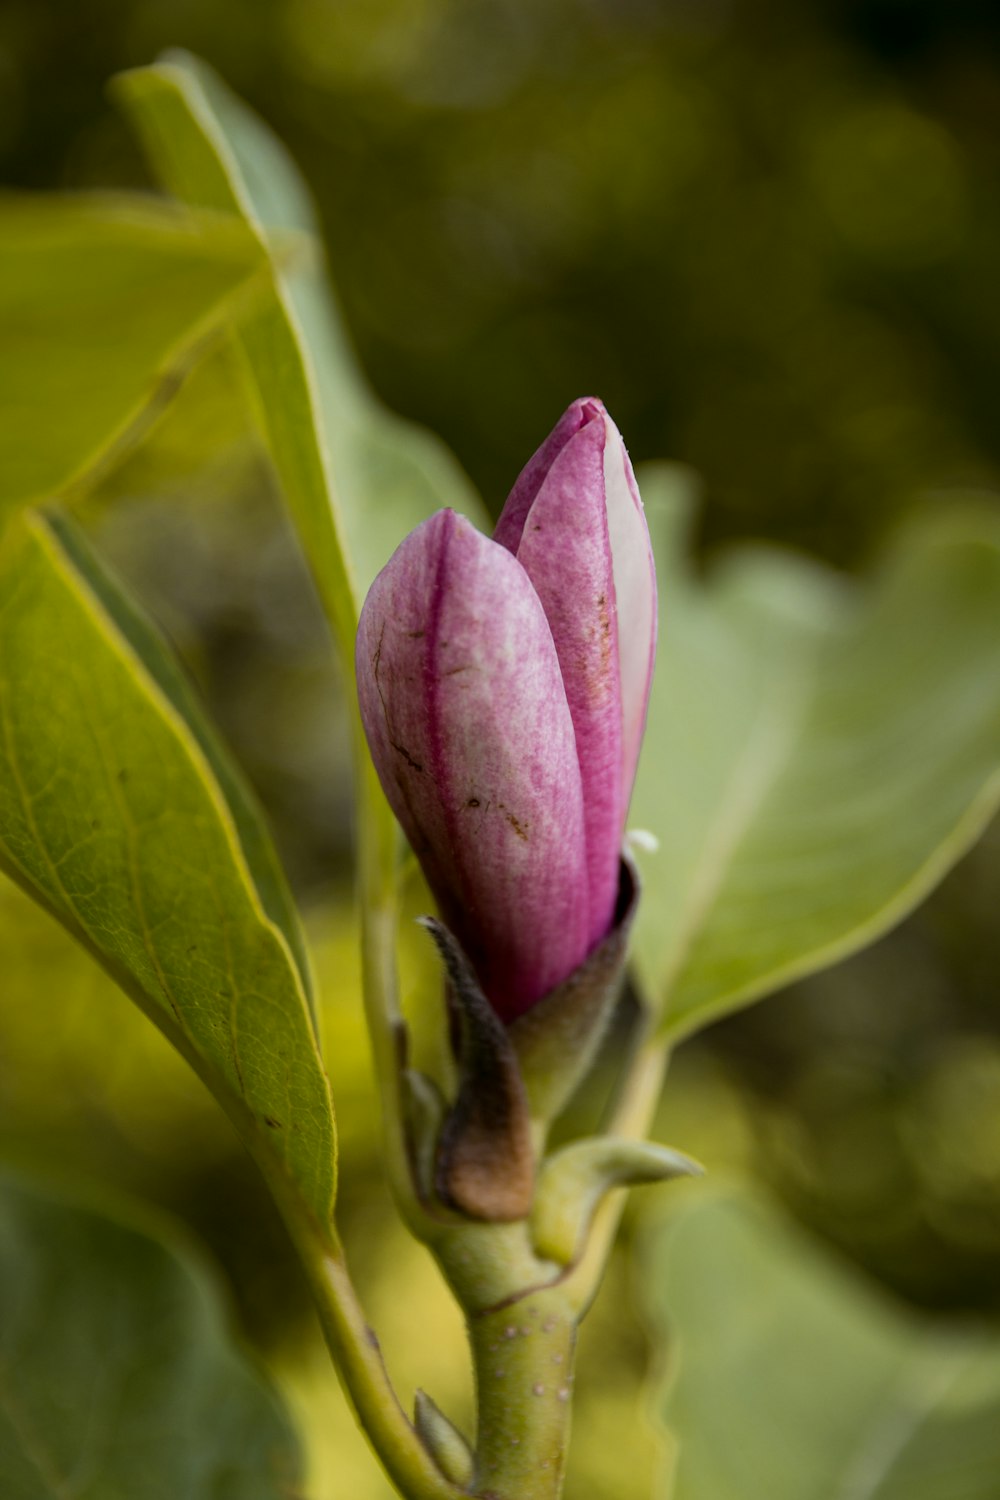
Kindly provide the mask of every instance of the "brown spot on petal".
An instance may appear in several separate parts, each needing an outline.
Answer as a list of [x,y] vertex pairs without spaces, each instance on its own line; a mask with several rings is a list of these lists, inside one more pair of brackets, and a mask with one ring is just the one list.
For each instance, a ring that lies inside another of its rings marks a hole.
[[517,836],[524,842],[528,842],[528,835],[525,829],[515,815],[509,812],[505,812],[506,819]]
[[612,635],[610,614],[608,609],[606,596],[603,592],[597,599],[598,616],[600,635],[600,668],[602,681],[607,681],[610,671],[612,648]]
[[395,739],[390,721],[389,709],[382,687],[379,674],[386,626],[386,622],[383,620],[378,642],[372,658],[373,679],[380,701],[386,728],[386,733],[390,746],[406,760],[407,764],[415,771],[422,772],[424,767],[406,748]]
[[392,748],[403,757],[409,766],[414,770],[421,773],[424,769],[423,764],[414,758],[410,752],[402,745],[394,741],[390,741]]

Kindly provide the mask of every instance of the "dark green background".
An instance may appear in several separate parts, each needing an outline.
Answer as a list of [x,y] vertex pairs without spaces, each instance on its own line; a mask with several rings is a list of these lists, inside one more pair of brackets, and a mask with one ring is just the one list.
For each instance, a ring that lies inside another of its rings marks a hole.
[[1000,250],[1000,13],[986,0],[826,0],[364,0],[284,0],[273,4],[198,0],[56,4],[7,0],[0,21],[0,172],[8,182],[38,187],[136,181],[140,164],[101,95],[106,77],[176,44],[203,53],[287,140],[315,190],[349,323],[374,382],[392,405],[426,421],[445,436],[496,505],[525,457],[567,401],[587,390],[603,395],[638,458],[667,455],[695,466],[706,482],[708,535],[766,531],[849,560],[917,490],[995,483],[1000,455],[994,396],[1000,374],[1000,305],[994,291]]

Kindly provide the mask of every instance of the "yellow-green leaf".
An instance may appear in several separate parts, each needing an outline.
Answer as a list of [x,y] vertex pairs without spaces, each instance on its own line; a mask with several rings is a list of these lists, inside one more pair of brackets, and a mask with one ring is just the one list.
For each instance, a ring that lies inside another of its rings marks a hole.
[[740,549],[700,583],[681,565],[669,511],[657,502],[655,474],[646,486],[653,529],[661,528],[661,652],[631,821],[659,836],[660,851],[641,858],[645,887],[635,932],[640,973],[647,992],[662,1005],[666,1032],[680,1036],[872,941],[914,907],[979,835],[1000,800],[1000,520],[983,506],[909,527],[871,577],[857,587],[808,561],[766,549]]
[[164,643],[103,569],[76,528],[56,514],[27,510],[8,524],[0,545],[0,863],[93,952],[198,1069],[262,1158],[284,1170],[323,1223],[330,1217],[335,1181],[333,1117],[310,1010],[308,966],[294,908],[268,836],[250,797],[209,727]]
[[147,404],[168,398],[183,370],[196,358],[199,345],[233,308],[264,261],[261,247],[246,227],[222,215],[181,213],[174,205],[140,197],[13,197],[0,203],[0,326],[3,344],[0,381],[0,507],[13,501],[40,499],[71,483],[132,425]]
[[935,1327],[906,1314],[755,1201],[712,1190],[691,1195],[649,1246],[645,1267],[652,1310],[664,1333],[668,1353],[659,1408],[673,1440],[671,1500],[996,1500],[1000,1492],[1000,1343],[994,1335]]
[[183,53],[169,53],[158,65],[122,75],[116,87],[159,179],[168,190],[192,206],[239,216],[273,254],[273,293],[239,324],[252,400],[321,596],[346,658],[352,662],[357,613],[370,582],[402,537],[433,510],[449,504],[473,515],[478,504],[468,482],[445,448],[430,434],[387,413],[371,395],[352,358],[329,292],[309,199],[295,166],[271,131],[203,64]]

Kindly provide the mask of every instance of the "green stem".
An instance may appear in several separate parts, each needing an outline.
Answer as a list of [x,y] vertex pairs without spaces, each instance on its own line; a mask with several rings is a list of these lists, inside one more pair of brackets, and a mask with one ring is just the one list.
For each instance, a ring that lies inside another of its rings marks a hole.
[[[621,1213],[621,1194],[614,1194],[596,1218],[585,1257],[563,1277],[532,1253],[526,1225],[470,1225],[450,1230],[427,1216],[412,1184],[401,1083],[400,1045],[403,1034],[396,975],[396,834],[356,718],[354,727],[359,813],[358,859],[364,1005],[381,1100],[387,1172],[399,1209],[418,1237],[431,1245],[466,1312],[477,1390],[478,1432],[474,1477],[467,1491],[459,1489],[444,1477],[401,1408],[356,1297],[339,1244],[307,1234],[295,1236],[317,1300],[327,1342],[362,1427],[391,1479],[408,1500],[453,1500],[470,1493],[484,1500],[556,1500],[561,1495],[569,1433],[576,1327],[599,1286]],[[666,1047],[646,1040],[631,1063],[610,1129],[613,1133],[643,1136],[653,1115],[666,1063]]]
[[556,1500],[561,1495],[570,1427],[572,1382],[577,1318],[559,1286],[540,1290],[490,1312],[471,1317],[468,1326],[476,1377],[478,1424],[474,1493],[488,1500]]
[[396,945],[398,918],[397,875],[398,836],[395,821],[384,798],[365,743],[358,714],[354,715],[354,751],[358,805],[358,892],[361,926],[362,994],[376,1080],[380,1100],[386,1170],[395,1201],[406,1223],[421,1237],[430,1226],[414,1189],[409,1159],[401,1082],[400,1050],[405,1034],[398,996]]
[[365,1318],[349,1274],[343,1251],[332,1227],[321,1227],[303,1200],[298,1185],[286,1175],[286,1167],[242,1100],[227,1089],[219,1090],[217,1075],[173,1019],[150,999],[127,971],[110,962],[83,932],[79,938],[158,1027],[218,1099],[259,1168],[285,1223],[311,1284],[326,1339],[342,1383],[363,1431],[401,1494],[409,1500],[463,1500],[464,1493],[444,1479],[397,1400],[373,1333]]
[[374,1332],[367,1323],[350,1276],[342,1246],[333,1235],[322,1233],[280,1189],[275,1193],[310,1282],[327,1345],[358,1422],[390,1479],[406,1500],[461,1500],[465,1492],[452,1485],[441,1473],[400,1404],[391,1383]]
[[[655,1114],[670,1056],[669,1045],[654,1036],[645,1040],[637,1049],[629,1067],[618,1102],[606,1127],[606,1133],[633,1139],[647,1138]],[[597,1294],[617,1232],[626,1201],[626,1190],[617,1190],[608,1194],[595,1215],[583,1255],[567,1274],[562,1285],[578,1319],[582,1318]]]

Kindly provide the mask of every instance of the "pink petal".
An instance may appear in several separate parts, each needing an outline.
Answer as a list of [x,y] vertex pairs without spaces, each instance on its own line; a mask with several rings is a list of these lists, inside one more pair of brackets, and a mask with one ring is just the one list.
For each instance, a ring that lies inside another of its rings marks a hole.
[[357,675],[362,717],[377,770],[390,803],[423,866],[444,917],[466,949],[492,1004],[509,1021],[552,988],[582,961],[590,947],[582,790],[573,727],[549,625],[526,574],[515,559],[450,510],[433,515],[405,540],[374,583],[363,608],[357,642]]
[[590,946],[603,939],[611,925],[618,885],[618,865],[625,811],[623,776],[623,724],[614,575],[605,492],[606,426],[600,404],[586,401],[571,408],[545,446],[549,451],[548,467],[527,510],[523,500],[532,487],[523,473],[496,529],[498,539],[517,538],[516,555],[535,588],[552,631],[575,731],[583,790],[588,869]]
[[514,552],[534,583],[552,628],[576,731],[584,793],[592,942],[598,942],[606,932],[614,906],[621,838],[644,728],[656,646],[656,582],[651,546],[637,486],[623,441],[600,401],[586,397],[572,405],[519,476],[497,525],[494,538]]
[[647,524],[632,466],[618,430],[605,411],[606,441],[604,456],[605,490],[617,612],[623,728],[622,743],[624,810],[627,814],[643,735],[655,661],[657,634],[657,600],[655,566]]
[[605,413],[602,404],[593,398],[581,398],[571,404],[539,448],[521,471],[509,495],[494,531],[494,539],[516,555],[518,550],[528,513],[557,456],[583,426]]

